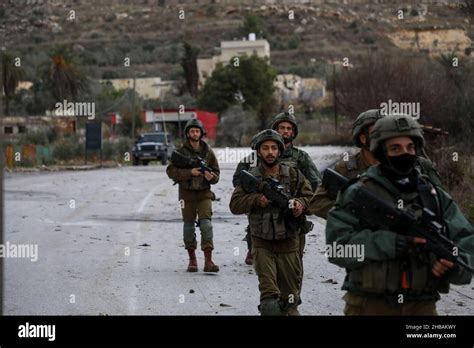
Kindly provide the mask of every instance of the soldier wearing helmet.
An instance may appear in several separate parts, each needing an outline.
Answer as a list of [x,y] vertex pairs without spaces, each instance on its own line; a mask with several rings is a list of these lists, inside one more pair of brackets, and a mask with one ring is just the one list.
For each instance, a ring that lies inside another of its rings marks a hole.
[[[233,214],[248,214],[252,244],[253,263],[259,280],[260,300],[259,308],[262,315],[295,315],[300,293],[300,274],[302,270],[301,260],[299,254],[299,240],[300,228],[291,229],[279,218],[280,210],[260,192],[248,193],[238,185],[234,190],[230,203],[230,209]],[[280,162],[281,154],[285,148],[284,140],[275,130],[267,129],[257,134],[254,144],[259,160],[257,166],[249,169],[250,173],[261,180],[272,178],[278,180],[287,194],[293,199],[293,216],[300,216],[305,213],[309,200],[312,196],[311,185],[299,170]]]
[[[295,168],[299,169],[310,183],[314,192],[321,182],[321,176],[316,166],[310,156],[304,151],[294,146],[292,141],[298,136],[298,127],[295,116],[287,112],[276,114],[272,122],[271,128],[277,132],[282,136],[284,144],[284,149],[281,155],[280,162]],[[239,163],[234,174],[233,181],[234,187],[238,185],[238,180],[240,172],[245,169],[247,171],[250,167],[250,161],[245,159]],[[248,250],[245,260],[246,264],[252,265],[251,248],[252,250],[251,239],[247,230],[246,238],[247,242]],[[305,244],[305,236],[304,232],[301,236],[301,253],[303,252]]]
[[280,162],[299,169],[310,183],[312,187],[313,191],[321,184],[321,176],[316,166],[309,155],[304,151],[294,146],[292,141],[298,136],[298,128],[295,116],[287,112],[278,114],[274,117],[271,128],[279,133],[283,138],[285,148],[281,156]]
[[[416,168],[418,158],[424,146],[424,139],[420,125],[410,116],[401,115],[397,116],[386,116],[375,123],[370,138],[370,151],[379,163],[370,167],[360,178],[355,179],[339,192],[335,207],[328,213],[326,229],[326,244],[349,250],[345,247],[364,246],[364,256],[357,259],[348,255],[334,255],[328,258],[330,262],[346,269],[347,273],[342,289],[347,291],[343,298],[346,304],[343,312],[347,315],[437,315],[436,303],[440,298],[440,293],[448,293],[450,284],[470,284],[472,276],[470,272],[445,259],[438,257],[423,247],[427,239],[408,236],[396,232],[390,223],[383,224],[379,222],[363,220],[355,214],[351,206],[359,203],[354,198],[358,191],[365,188],[397,209],[417,211],[421,208],[426,208],[434,212],[436,221],[442,226],[445,234],[459,249],[459,255],[471,268],[474,264],[474,229],[461,212],[450,196],[441,188],[433,183]],[[377,209],[369,206],[364,209]],[[373,217],[378,213],[374,210]]]
[[[369,136],[376,121],[382,117],[379,110],[374,109],[363,112],[359,115],[353,123],[352,132],[352,140],[354,145],[361,150],[353,155],[347,155],[336,163],[334,170],[346,177],[350,179],[357,177],[368,169],[372,165],[378,163],[369,150]],[[336,197],[332,197],[324,186],[319,186],[315,193],[310,205],[310,212],[322,218],[326,218],[329,211],[334,205]]]
[[185,248],[188,252],[189,260],[187,272],[198,272],[197,260],[195,252],[197,245],[195,230],[196,216],[201,234],[201,248],[204,253],[204,272],[219,272],[219,267],[212,261],[212,251],[214,248],[213,240],[212,213],[212,201],[215,197],[210,187],[218,182],[220,170],[217,159],[213,151],[207,143],[202,139],[205,134],[204,128],[201,122],[197,119],[191,119],[186,124],[184,130],[186,139],[182,147],[177,150],[180,153],[193,160],[195,160],[199,157],[205,161],[212,171],[202,171],[200,167],[188,168],[182,168],[175,166],[172,161],[167,168],[167,176],[179,184],[179,199],[182,203],[183,229],[183,237]]
[[[379,109],[372,109],[361,113],[356,119],[353,124],[352,131],[352,143],[361,150],[353,155],[346,155],[335,164],[334,170],[338,172],[347,178],[352,179],[358,177],[363,173],[371,166],[379,163],[370,150],[370,144],[369,139],[376,122],[383,117]],[[315,193],[310,205],[310,212],[322,218],[326,218],[329,211],[334,205],[336,197],[330,195],[327,189],[323,186],[319,186]],[[417,169],[428,176],[436,185],[441,186],[441,181],[437,172],[432,162],[428,159],[419,155],[416,160],[417,162]]]

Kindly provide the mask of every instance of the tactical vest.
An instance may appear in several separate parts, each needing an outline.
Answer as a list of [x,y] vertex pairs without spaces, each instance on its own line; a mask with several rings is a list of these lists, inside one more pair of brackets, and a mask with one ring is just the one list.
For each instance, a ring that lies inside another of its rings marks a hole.
[[347,178],[350,179],[356,178],[358,176],[366,169],[359,168],[357,157],[356,155],[350,155],[347,161],[344,162],[346,167],[347,173]]
[[[248,216],[250,231],[253,236],[267,240],[282,240],[295,237],[299,234],[299,230],[293,231],[287,230],[284,221],[281,217],[281,210],[271,204],[265,208],[258,206],[251,211]],[[291,186],[290,167],[285,165],[281,165],[280,183],[284,188],[285,192],[292,198],[297,192],[291,192]],[[250,169],[250,173],[262,181],[263,177],[259,167],[254,167]]]
[[[199,191],[206,190],[210,189],[210,183],[205,178],[203,174],[199,176],[193,176],[188,180],[180,184],[184,186],[184,189],[192,191]],[[203,151],[199,154],[185,146],[182,147],[179,151],[187,157],[196,158],[199,156],[208,162],[209,148],[207,144],[203,143]]]
[[[425,296],[427,300],[438,299],[437,291],[444,293],[449,292],[449,284],[434,277],[431,272],[433,263],[436,259],[435,254],[423,252],[412,253],[405,259],[395,259],[380,261],[368,261],[362,266],[356,269],[348,271],[347,279],[359,292],[366,294],[396,296],[404,294],[405,300],[418,299]],[[436,187],[423,176],[418,193],[403,194],[397,197],[384,188],[384,183],[374,176],[364,176],[359,179],[370,189],[374,191],[381,198],[397,206],[399,200],[403,199],[405,210],[415,203],[431,210],[437,215],[439,222],[442,221]],[[389,226],[377,226],[377,229],[389,230]],[[362,222],[364,228],[372,229],[371,226],[367,226]]]

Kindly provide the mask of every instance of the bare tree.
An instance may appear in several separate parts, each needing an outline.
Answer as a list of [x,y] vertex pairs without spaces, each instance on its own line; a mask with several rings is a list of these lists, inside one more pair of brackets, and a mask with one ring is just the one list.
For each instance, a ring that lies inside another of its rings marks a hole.
[[244,136],[251,136],[257,132],[257,118],[255,112],[248,110],[244,110],[241,105],[235,105],[230,107],[221,114],[217,132],[218,132],[218,140],[219,144],[226,144],[226,146],[242,146]]

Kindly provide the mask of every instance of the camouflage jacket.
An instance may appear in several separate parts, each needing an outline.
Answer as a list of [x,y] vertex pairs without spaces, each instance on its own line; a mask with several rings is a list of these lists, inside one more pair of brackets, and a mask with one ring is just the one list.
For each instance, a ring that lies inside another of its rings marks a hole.
[[[251,222],[260,218],[260,227],[261,226],[267,228],[272,224],[265,220],[269,214],[273,215],[274,211],[265,211],[272,208],[261,208],[259,204],[262,193],[247,193],[242,187],[238,186],[234,190],[229,205],[230,209],[233,214],[249,214],[252,238],[254,247],[262,247],[277,252],[287,252],[300,250],[298,248],[299,239],[297,233],[291,238],[279,240],[266,240],[261,238],[255,237],[251,227],[259,224]],[[296,169],[289,167],[289,191],[293,193],[292,197],[301,202],[306,210],[312,195],[311,187],[308,180]],[[281,179],[284,174],[284,169],[285,165],[280,165],[280,171],[277,179]],[[259,167],[263,179],[268,177],[264,171],[263,167]]]
[[[369,162],[364,157],[361,151],[354,155],[350,155],[347,161],[340,159],[335,165],[334,170],[341,174],[347,178],[352,179],[357,177],[366,171],[370,166]],[[319,186],[314,195],[310,203],[309,212],[322,218],[326,219],[328,213],[335,203],[335,197],[331,197],[323,186]],[[442,187],[440,177],[433,164],[429,159],[419,156],[417,159],[417,170],[428,177],[432,183],[439,187]]]
[[194,158],[198,156],[205,160],[215,176],[211,181],[207,181],[203,175],[197,176],[192,176],[190,168],[178,168],[171,163],[166,170],[168,177],[179,184],[179,199],[187,201],[196,201],[206,199],[214,199],[215,197],[210,189],[210,185],[216,184],[219,180],[220,171],[217,159],[213,151],[207,143],[203,141],[200,142],[200,146],[198,150],[193,149],[188,139],[177,151],[189,157],[193,157]]
[[[310,183],[313,191],[321,184],[321,176],[316,166],[307,152],[297,148],[290,144],[285,150],[282,154],[280,158],[280,163],[285,164],[291,167],[299,169]],[[245,158],[238,164],[233,176],[233,183],[234,187],[239,186],[239,177],[241,170],[250,170],[250,162],[251,162],[249,158]]]
[[[378,164],[369,168],[361,178],[344,190],[339,192],[335,207],[328,213],[326,229],[326,245],[354,246],[358,245],[363,246],[364,256],[362,260],[351,257],[329,257],[329,261],[348,270],[342,289],[366,296],[377,296],[394,295],[403,293],[406,300],[435,300],[440,298],[438,292],[449,292],[449,283],[456,284],[469,284],[473,275],[461,267],[456,267],[447,272],[441,279],[437,278],[432,274],[431,269],[436,258],[432,253],[421,251],[409,254],[404,258],[396,258],[396,232],[392,231],[389,225],[380,225],[376,227],[354,215],[346,206],[353,201],[357,191],[363,186],[396,208],[401,198],[407,207],[414,203],[424,205],[417,190],[410,192],[402,192],[388,179],[383,174]],[[431,194],[430,199],[437,198],[439,210],[439,220],[446,228],[446,237],[452,240],[459,248],[459,254],[465,262],[472,267],[474,263],[474,229],[461,212],[450,196],[442,188],[431,185],[436,190]],[[407,270],[409,289],[401,289],[401,276],[402,270]],[[425,183],[429,182],[417,172],[418,177]]]

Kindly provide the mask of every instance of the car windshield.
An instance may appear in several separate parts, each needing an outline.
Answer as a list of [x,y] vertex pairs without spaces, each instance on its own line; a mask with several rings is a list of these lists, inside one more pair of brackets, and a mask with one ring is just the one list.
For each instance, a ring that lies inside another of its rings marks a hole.
[[165,142],[165,135],[161,133],[162,134],[144,134],[139,140],[138,138],[138,143],[148,142],[163,143]]

